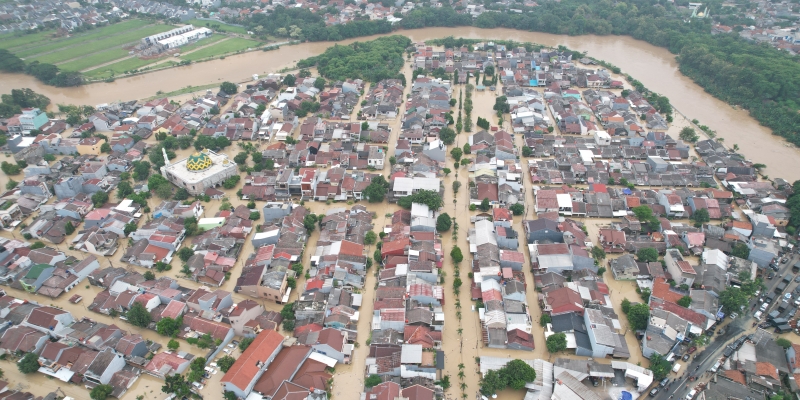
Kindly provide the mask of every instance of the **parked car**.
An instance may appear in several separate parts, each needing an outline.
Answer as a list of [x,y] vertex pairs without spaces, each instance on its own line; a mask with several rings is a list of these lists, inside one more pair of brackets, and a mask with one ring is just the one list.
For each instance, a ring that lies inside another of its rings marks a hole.
[[684,362],[689,360],[690,356],[690,355],[691,354],[687,353],[682,357],[682,361],[684,361]]
[[649,396],[653,397],[659,392],[659,388],[657,387],[655,387],[649,392]]
[[792,294],[791,292],[784,294],[784,298],[787,300],[790,300],[792,298]]
[[687,352],[689,354],[691,354],[697,350],[698,349],[694,346],[693,346],[689,348]]
[[666,386],[669,381],[669,378],[665,378],[659,383],[659,387],[663,387]]
[[767,277],[768,280],[770,280],[774,278],[775,274],[772,272],[770,272]]
[[755,312],[753,317],[758,320],[760,319],[763,313],[764,312],[760,311],[761,310]]
[[737,318],[738,317],[738,313],[732,313],[730,316],[731,319],[733,320]]
[[796,282],[800,282],[800,275],[799,275],[793,280]]
[[685,398],[686,400],[690,400],[694,398],[697,393],[697,391],[696,389],[692,389],[686,396]]

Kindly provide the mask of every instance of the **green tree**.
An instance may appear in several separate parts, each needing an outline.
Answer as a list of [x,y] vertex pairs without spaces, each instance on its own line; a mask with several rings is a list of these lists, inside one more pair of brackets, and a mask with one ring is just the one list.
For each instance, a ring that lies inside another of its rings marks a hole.
[[173,339],[170,339],[167,345],[168,349],[174,351],[178,349],[180,345],[180,344],[177,340]]
[[450,229],[452,225],[452,221],[450,217],[447,213],[441,213],[437,218],[436,228],[438,232],[444,232],[450,230]]
[[489,200],[488,198],[484,198],[478,206],[478,208],[482,211],[486,212],[490,210],[491,209],[491,205]]
[[308,232],[309,233],[313,232],[316,227],[317,221],[318,223],[317,216],[313,214],[308,214],[304,217],[303,224],[305,228]]
[[687,142],[696,143],[699,138],[699,137],[694,129],[690,127],[685,127],[680,131],[679,136],[679,138],[684,141]]
[[147,280],[155,280],[155,274],[151,271],[146,271],[143,275],[144,279]]
[[283,84],[286,86],[291,87],[295,85],[296,80],[295,76],[291,74],[287,74],[284,78],[283,80]]
[[44,243],[40,241],[35,241],[30,247],[31,250],[33,250],[46,247]]
[[677,304],[685,308],[687,308],[691,305],[692,301],[692,299],[691,297],[687,295],[688,296],[684,296],[677,301]]
[[[488,370],[483,376],[481,382],[481,386],[480,390],[483,395],[489,397],[508,386],[499,372],[495,370]],[[565,335],[562,332],[561,335]]]
[[471,146],[468,144],[470,143],[465,143],[463,147],[462,147],[464,155],[465,154],[471,154]]
[[621,308],[622,312],[626,314],[629,313],[631,305],[630,301],[626,298],[625,297],[621,303]]
[[427,190],[421,190],[411,195],[403,197],[398,200],[398,205],[406,209],[411,209],[412,203],[418,203],[427,205],[432,210],[437,210],[441,208],[443,204],[442,196],[438,192]]
[[223,373],[228,372],[231,366],[232,367],[236,360],[232,357],[228,355],[226,355],[217,360],[217,364],[219,368]]
[[7,175],[16,175],[20,173],[21,169],[18,165],[9,163],[5,161],[3,161],[0,165],[0,170],[1,170]]
[[362,193],[362,195],[366,198],[368,202],[373,203],[383,202],[386,194],[390,186],[389,182],[380,174],[371,180],[370,184],[366,187]]
[[525,157],[531,157],[533,154],[533,149],[527,146],[523,146],[522,149],[522,156]]
[[691,219],[695,221],[695,227],[701,227],[703,223],[708,223],[710,220],[709,213],[707,209],[698,209],[692,214]]
[[193,249],[187,247],[183,247],[178,251],[178,255],[180,259],[184,262],[188,261],[189,258],[193,255],[194,255],[194,250],[191,250]]
[[594,259],[597,260],[602,260],[606,258],[606,253],[602,247],[597,246],[593,246],[591,250],[591,254]]
[[229,95],[232,95],[237,93],[238,92],[238,88],[236,84],[228,81],[224,81],[220,86],[220,90]]
[[104,400],[110,396],[114,389],[111,385],[105,384],[101,384],[94,387],[90,392],[90,398],[93,400]]
[[631,304],[627,314],[627,318],[632,329],[637,330],[642,330],[646,329],[649,319],[650,314],[649,305],[642,303],[636,304]]
[[180,374],[173,374],[165,377],[165,383],[162,387],[162,392],[170,394],[175,393],[177,398],[188,397],[192,397],[192,394],[190,382],[187,382],[185,377]]
[[450,153],[453,159],[457,162],[459,162],[463,154],[463,152],[461,148],[455,147],[452,149],[451,149]]
[[787,349],[792,346],[792,342],[787,339],[780,337],[776,339],[775,338],[775,343],[779,346],[785,349]]
[[108,142],[105,142],[101,145],[100,149],[101,153],[109,153],[113,150],[112,149]]
[[524,208],[523,204],[519,203],[515,203],[509,207],[509,210],[516,216],[522,215],[524,212]]
[[182,323],[182,317],[178,317],[176,320],[170,317],[164,317],[157,323],[156,327],[156,331],[161,335],[165,336],[172,337],[177,334],[180,330]]
[[38,360],[38,356],[34,353],[26,353],[25,355],[17,364],[19,371],[23,373],[23,374],[27,374],[32,373],[38,371],[40,366]]
[[225,391],[223,397],[226,400],[237,400],[238,398],[238,397],[234,392],[230,391]]
[[540,317],[539,324],[542,327],[546,327],[546,325],[552,322],[550,314],[542,313]]
[[552,353],[556,353],[565,350],[567,346],[566,335],[563,333],[556,333],[549,336],[546,340],[546,345],[548,352]]
[[501,376],[508,386],[515,390],[522,390],[528,382],[532,382],[536,379],[536,374],[534,369],[524,361],[517,359],[515,359],[506,364],[506,366],[500,369],[500,374]]
[[454,263],[458,264],[463,261],[463,255],[461,250],[458,246],[454,246],[451,251],[450,254],[451,258],[453,259]]
[[142,304],[138,302],[134,302],[134,303],[126,314],[127,321],[135,326],[144,328],[148,326],[152,320],[152,316]]
[[260,212],[258,211],[251,211],[248,219],[251,220],[255,221],[260,219]]
[[738,287],[729,286],[719,294],[719,303],[722,307],[724,313],[729,314],[735,312],[739,312],[742,306],[746,306],[748,302],[748,296]]
[[746,244],[742,243],[738,243],[734,245],[733,244],[731,254],[734,256],[745,260],[749,258],[750,250],[748,246]]
[[100,208],[108,202],[109,197],[107,193],[101,190],[94,193],[91,198],[95,208]]
[[364,382],[365,387],[370,388],[378,385],[382,383],[383,381],[381,377],[379,375],[375,374],[371,374],[366,378],[365,383]]
[[[241,340],[238,346],[241,351],[244,352],[250,345],[253,341],[255,339],[247,337]],[[294,317],[290,318],[294,320]]]
[[371,245],[375,243],[377,239],[377,233],[376,235],[374,231],[369,231],[365,234],[364,239],[364,244],[369,245]]
[[75,227],[73,225],[71,221],[65,224],[65,232],[67,235],[71,235],[75,231]]
[[656,381],[660,380],[667,376],[671,370],[671,363],[658,353],[654,353],[650,358],[650,366],[647,368],[652,371]]
[[321,91],[323,91],[325,87],[326,83],[326,81],[324,78],[320,77],[317,77],[314,83],[314,87]]
[[637,257],[640,262],[654,262],[658,260],[658,251],[653,248],[641,248],[636,253]]
[[447,145],[451,145],[454,142],[456,135],[455,131],[450,128],[446,127],[441,129],[439,133],[439,137],[442,142]]

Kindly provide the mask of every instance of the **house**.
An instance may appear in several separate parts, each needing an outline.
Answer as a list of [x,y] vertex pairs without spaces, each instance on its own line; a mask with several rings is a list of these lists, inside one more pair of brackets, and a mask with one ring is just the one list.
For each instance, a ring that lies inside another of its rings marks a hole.
[[697,277],[697,273],[694,267],[689,262],[684,260],[680,252],[676,249],[668,249],[664,258],[666,265],[666,269],[670,274],[677,285],[687,285],[691,287]]
[[616,280],[636,280],[639,274],[639,268],[632,254],[626,254],[617,258],[609,260],[609,265]]
[[84,379],[95,384],[108,384],[115,373],[121,370],[126,364],[123,356],[117,353],[113,350],[108,348],[98,353],[84,374]]
[[331,357],[342,363],[349,364],[353,346],[348,344],[346,335],[342,331],[331,328],[325,328],[319,331],[305,333],[298,338],[298,342],[302,344],[306,344],[312,347],[315,352]]
[[222,378],[221,382],[225,390],[233,392],[240,398],[246,398],[253,389],[258,380],[271,364],[283,347],[284,337],[274,330],[264,330],[256,336],[254,340],[236,361]]
[[569,312],[553,316],[545,334],[546,338],[555,333],[564,333],[567,338],[567,349],[575,349],[575,354],[579,356],[584,356],[588,357],[593,354],[592,345],[587,332],[584,318],[576,313]]
[[45,333],[27,326],[14,326],[5,331],[0,339],[0,351],[4,354],[9,353],[26,352],[24,353],[32,352],[38,354],[42,349],[48,340],[49,336]]
[[159,352],[145,365],[144,372],[163,379],[167,376],[184,373],[189,367],[191,360],[190,358],[183,357],[176,353],[170,352]]
[[548,313],[552,316],[573,312],[582,316],[584,312],[584,306],[583,301],[579,293],[568,287],[563,287],[546,293],[543,298],[544,302],[544,306],[543,311]]
[[33,310],[22,324],[50,335],[54,337],[62,337],[66,334],[62,331],[74,322],[72,315],[67,311],[62,310],[51,307],[40,307]]
[[540,218],[535,220],[527,220],[522,222],[525,228],[527,243],[534,243],[542,241],[547,241],[555,243],[563,243],[563,233],[559,231],[558,223],[549,219]]

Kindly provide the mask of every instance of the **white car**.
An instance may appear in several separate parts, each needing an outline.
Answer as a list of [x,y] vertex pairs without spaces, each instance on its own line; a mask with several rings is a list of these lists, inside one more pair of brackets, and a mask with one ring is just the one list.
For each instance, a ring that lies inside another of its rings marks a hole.
[[758,320],[760,320],[761,317],[763,313],[761,312],[763,311],[758,311],[754,314],[754,318]]
[[688,400],[692,400],[697,393],[697,390],[695,389],[693,389],[686,395],[685,399]]
[[231,354],[231,350],[226,348],[227,349],[222,350],[227,354]]
[[736,313],[732,313],[730,316],[731,319],[733,320],[737,318],[738,316],[738,314]]
[[204,387],[205,386],[198,382],[193,382],[192,385],[199,390],[202,390]]
[[792,298],[792,294],[791,292],[784,294],[784,298],[787,300],[790,300]]

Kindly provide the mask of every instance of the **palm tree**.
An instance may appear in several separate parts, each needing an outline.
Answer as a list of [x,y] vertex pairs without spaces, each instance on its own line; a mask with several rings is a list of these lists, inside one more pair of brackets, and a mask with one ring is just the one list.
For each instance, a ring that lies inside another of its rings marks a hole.
[[719,137],[715,139],[717,140],[716,141],[720,143],[724,142],[725,138]]
[[[460,386],[462,390],[466,390],[467,386],[467,384],[463,382],[460,385]],[[467,395],[465,394],[464,394],[465,396]]]
[[739,149],[739,148],[738,144],[734,144],[733,146],[733,150],[736,151],[740,150]]
[[461,371],[460,371],[458,375],[460,379],[464,380],[465,374],[463,370]]
[[462,327],[461,329],[460,327],[457,331],[458,335],[462,335],[463,331]]
[[458,366],[459,370],[464,370],[465,366],[463,363],[460,363]]

